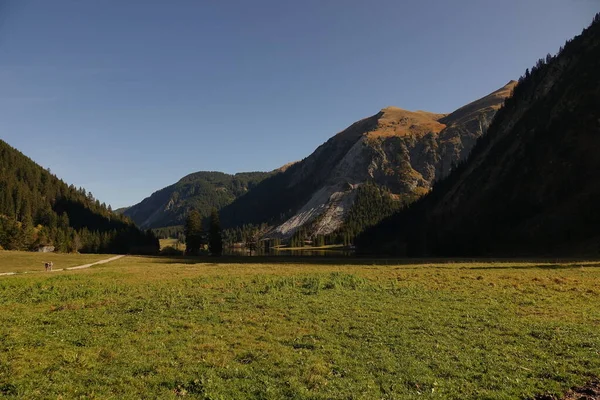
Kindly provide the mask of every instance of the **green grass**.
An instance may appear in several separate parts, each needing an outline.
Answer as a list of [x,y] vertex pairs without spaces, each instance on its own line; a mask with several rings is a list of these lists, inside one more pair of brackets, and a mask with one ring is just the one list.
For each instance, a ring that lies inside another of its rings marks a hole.
[[52,253],[24,252],[14,251],[0,251],[0,273],[13,272],[23,273],[21,272],[45,271],[44,262],[54,262],[54,269],[62,269],[90,263],[111,257],[110,255],[96,254],[74,254]]
[[362,265],[342,265],[283,262],[278,259],[275,264],[223,263],[185,259],[127,257],[112,263],[79,271],[0,277],[0,396],[19,398],[82,398],[117,399],[127,398],[272,399],[290,398],[305,399],[523,399],[542,393],[559,394],[600,374],[600,263],[547,264],[543,263],[455,263],[376,265],[371,260]]
[[168,238],[166,239],[159,239],[160,247],[161,250],[165,248],[166,247],[172,247],[178,250],[180,250],[184,251],[186,247],[184,243],[180,243],[177,239],[172,238]]

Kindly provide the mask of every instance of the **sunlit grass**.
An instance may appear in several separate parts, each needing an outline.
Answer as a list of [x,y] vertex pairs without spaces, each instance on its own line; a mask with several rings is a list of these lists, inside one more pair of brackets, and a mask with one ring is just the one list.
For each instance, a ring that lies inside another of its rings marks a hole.
[[11,272],[40,272],[45,271],[44,262],[54,262],[54,269],[62,269],[90,263],[111,257],[111,255],[93,254],[75,254],[53,253],[25,252],[13,251],[0,251],[0,273]]
[[177,250],[185,251],[185,243],[180,243],[178,239],[168,238],[164,239],[160,239],[159,241],[161,250],[167,247],[172,247]]
[[441,263],[389,265],[330,265],[291,262],[274,264],[220,263],[204,260],[127,257],[109,264],[75,272],[0,277],[0,394],[17,398],[173,398],[185,395],[190,398],[408,399],[527,398],[542,393],[559,393],[600,373],[600,263]]

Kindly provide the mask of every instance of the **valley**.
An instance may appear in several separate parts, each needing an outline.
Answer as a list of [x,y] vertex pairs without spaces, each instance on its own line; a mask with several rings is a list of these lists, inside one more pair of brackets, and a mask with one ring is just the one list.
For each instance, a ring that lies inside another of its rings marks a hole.
[[[246,225],[267,225],[261,231],[265,238],[289,239],[302,228],[306,239],[317,236],[330,236],[329,240],[341,243],[340,237],[346,236],[354,238],[365,226],[349,226],[348,216],[355,205],[359,188],[366,183],[382,189],[374,198],[383,197],[397,204],[382,211],[370,225],[428,192],[433,182],[446,176],[454,165],[466,157],[478,138],[484,134],[494,115],[517,84],[512,80],[503,87],[449,114],[436,114],[423,111],[412,112],[395,107],[385,108],[375,115],[357,122],[331,138],[303,160],[289,164],[269,173],[236,174],[233,178],[239,180],[246,176],[253,179],[249,182],[251,190],[246,189],[244,181],[237,185],[243,190],[233,191],[226,180],[228,175],[215,172],[199,172],[184,178],[179,182],[155,193],[140,203],[124,211],[124,215],[131,217],[141,228],[156,228],[163,231],[174,225],[182,225],[190,208],[199,209],[202,215],[207,216],[212,206],[220,210],[225,229]],[[228,195],[227,200],[218,197]]]
[[[108,0],[101,11],[88,1],[32,14],[45,2],[13,9],[31,24],[21,31],[19,51],[2,51],[0,80],[6,93],[0,101],[4,131],[13,141],[0,139],[0,397],[10,399],[453,399],[600,400],[600,68],[600,16],[558,50],[519,73],[529,39],[541,43],[574,17],[575,4],[566,9],[550,32],[538,29],[559,3],[540,11],[529,3],[491,4],[475,15],[476,2],[460,12],[460,3],[434,7],[416,19],[404,11],[421,3],[372,7],[351,17],[355,7],[332,7],[333,2],[279,2],[268,7],[187,2],[167,8],[159,2],[139,8]],[[497,35],[488,8],[496,7],[504,29],[509,15],[514,26]],[[117,200],[114,208],[74,182],[84,182]],[[300,15],[311,24],[291,23],[296,14],[279,8],[307,6]],[[453,45],[452,38],[482,22],[486,25]],[[31,31],[51,38],[36,53]],[[86,36],[78,35],[97,19],[105,22]],[[76,56],[48,57],[72,48]],[[531,34],[514,29],[525,21]],[[411,110],[383,104],[406,103]],[[27,146],[38,161],[21,152]],[[26,64],[40,54],[39,65]]]

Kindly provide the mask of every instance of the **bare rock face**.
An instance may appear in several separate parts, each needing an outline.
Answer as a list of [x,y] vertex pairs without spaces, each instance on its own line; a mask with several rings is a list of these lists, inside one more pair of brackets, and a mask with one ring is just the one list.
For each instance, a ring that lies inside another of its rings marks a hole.
[[318,218],[319,222],[313,226],[314,234],[328,234],[341,226],[345,214],[352,204],[356,193],[352,185],[347,186],[343,185],[335,185],[333,186],[325,186],[318,190],[311,198],[308,203],[293,216],[280,225],[276,227],[272,233],[278,236],[287,237],[294,233],[298,228],[312,222]]
[[387,188],[400,197],[404,195],[422,195],[430,190],[433,182],[447,176],[456,164],[467,157],[478,138],[485,133],[496,112],[510,94],[517,82],[512,81],[500,89],[449,114],[438,114],[421,111],[413,112],[394,107],[385,108],[375,115],[357,122],[335,136],[315,150],[315,152],[286,171],[289,175],[286,179],[288,190],[303,185],[312,189],[304,191],[306,200],[270,232],[271,236],[288,237],[302,226],[310,226],[313,234],[328,234],[340,227],[355,198],[357,188],[367,181],[372,181]]

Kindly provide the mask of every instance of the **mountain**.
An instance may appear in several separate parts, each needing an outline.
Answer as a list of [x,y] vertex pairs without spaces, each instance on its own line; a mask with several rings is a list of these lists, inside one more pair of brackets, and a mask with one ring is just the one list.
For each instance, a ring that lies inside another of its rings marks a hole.
[[114,210],[113,211],[117,214],[122,214],[130,208],[131,207],[120,207],[122,208],[118,208]]
[[113,253],[153,253],[158,251],[158,240],[150,233],[141,232],[132,221],[111,211],[109,207],[95,199],[92,194],[68,185],[0,139],[0,249],[13,250],[34,250],[42,246],[54,246],[57,251],[67,252],[71,251]]
[[138,204],[123,210],[123,214],[129,217],[139,226],[144,229],[165,227],[183,224],[189,210],[194,209],[198,210],[202,216],[207,217],[213,208],[220,209],[229,204],[235,199],[254,187],[272,173],[262,172],[249,172],[232,175],[220,172],[201,171],[187,175],[174,184],[155,192]]
[[[303,226],[309,236],[327,235],[340,230],[355,204],[360,187],[367,182],[381,189],[401,204],[409,202],[428,192],[433,182],[446,176],[455,164],[466,157],[478,138],[484,134],[494,115],[511,92],[517,82],[511,81],[507,85],[492,93],[449,114],[439,114],[422,111],[409,111],[394,107],[389,107],[372,116],[356,122],[321,145],[308,157],[287,167],[282,173],[269,177],[221,211],[221,222],[227,227],[266,223],[273,227],[268,236],[285,238],[291,236]],[[368,193],[377,193],[369,188]]]
[[458,166],[448,177],[437,184],[429,194],[408,208],[364,232],[357,240],[357,245],[362,253],[447,256],[496,255],[504,256],[600,254],[600,209],[597,204],[600,197],[600,86],[600,13],[592,25],[579,36],[567,43],[557,56],[539,60],[536,66],[521,79],[514,90],[514,95],[497,114],[486,135],[478,141],[467,161]]

